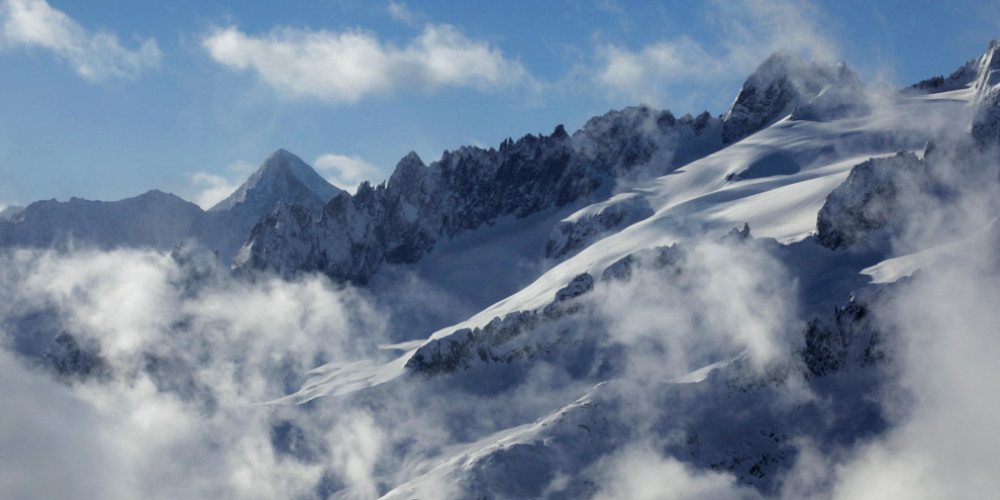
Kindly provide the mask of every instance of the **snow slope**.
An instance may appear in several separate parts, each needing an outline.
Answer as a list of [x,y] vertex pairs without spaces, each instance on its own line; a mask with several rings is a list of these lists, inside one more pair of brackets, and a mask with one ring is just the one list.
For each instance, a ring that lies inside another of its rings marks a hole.
[[[630,191],[630,196],[616,198],[627,201],[641,195],[653,210],[654,214],[588,246],[573,257],[554,266],[531,283],[460,322],[437,330],[431,334],[424,346],[522,311],[541,310],[551,303],[557,291],[583,272],[598,277],[616,261],[641,250],[683,242],[713,234],[719,236],[748,222],[755,238],[772,238],[785,245],[804,241],[816,230],[816,216],[831,191],[843,182],[853,167],[874,156],[890,156],[899,151],[921,151],[928,140],[955,133],[951,123],[969,123],[974,89],[965,88],[955,91],[922,95],[875,96],[871,99],[884,99],[877,112],[863,116],[821,121],[780,119],[777,123],[726,148]],[[325,394],[346,392],[345,386],[358,387],[357,380],[367,381],[359,386],[379,384],[405,374],[404,363],[421,349],[415,347],[385,366],[374,365],[351,371],[350,383],[333,376],[309,385],[309,398]],[[455,269],[490,269],[497,255],[473,244],[485,241],[470,235],[468,252],[458,249],[442,250],[441,261],[449,261],[457,255],[468,255]],[[813,303],[838,303],[846,299],[849,289],[830,287],[823,294],[810,297]],[[874,262],[864,256],[842,263],[838,271],[858,274]],[[451,283],[446,270],[428,264],[421,275],[432,283]],[[529,234],[530,221],[521,228],[506,228],[516,234]],[[469,286],[469,274],[448,286]],[[603,211],[613,200],[582,211]],[[799,270],[804,275],[817,275],[817,270],[808,266]],[[794,248],[811,255],[810,242]],[[812,257],[816,269],[831,262]],[[739,179],[736,174],[749,171],[755,174]]]

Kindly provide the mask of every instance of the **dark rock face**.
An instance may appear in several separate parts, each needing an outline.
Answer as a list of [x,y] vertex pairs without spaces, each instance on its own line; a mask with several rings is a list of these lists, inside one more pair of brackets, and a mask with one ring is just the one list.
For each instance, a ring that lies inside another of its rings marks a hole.
[[867,240],[876,232],[900,221],[899,214],[910,197],[900,198],[901,191],[908,193],[930,182],[930,175],[926,168],[926,163],[912,153],[901,152],[892,157],[870,159],[854,167],[843,184],[831,192],[818,215],[817,228],[817,237],[820,244],[831,249],[846,248]]
[[[364,182],[353,196],[343,193],[333,198],[313,222],[294,216],[289,209],[280,209],[257,224],[233,265],[238,269],[272,270],[286,276],[296,273],[318,271],[339,280],[365,284],[384,263],[401,264],[417,262],[440,240],[493,224],[502,217],[522,218],[552,207],[561,207],[587,196],[621,176],[642,167],[665,173],[678,166],[672,162],[674,148],[685,141],[693,140],[718,129],[709,115],[677,119],[669,112],[638,106],[591,119],[585,126],[570,137],[561,125],[548,136],[528,135],[516,141],[507,138],[497,149],[466,147],[444,153],[441,159],[427,167],[414,152],[401,159],[389,181],[376,187]],[[279,249],[287,244],[296,248],[293,253]]]
[[978,73],[975,85],[976,90],[975,109],[971,130],[974,138],[981,146],[995,146],[1000,144],[1000,43],[995,41],[990,44],[988,52],[978,59]]
[[863,367],[879,362],[884,356],[881,335],[873,323],[868,304],[859,303],[852,300],[845,305],[836,309],[830,318],[815,318],[809,322],[805,334],[805,346],[802,352],[802,358],[810,374],[817,377],[832,374],[846,367]]

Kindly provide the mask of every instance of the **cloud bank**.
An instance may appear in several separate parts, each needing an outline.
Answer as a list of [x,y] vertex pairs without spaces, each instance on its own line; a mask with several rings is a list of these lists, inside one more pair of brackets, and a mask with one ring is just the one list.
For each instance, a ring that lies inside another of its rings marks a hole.
[[19,47],[46,50],[65,61],[82,77],[93,82],[100,82],[116,78],[133,79],[146,70],[159,68],[162,56],[154,38],[142,40],[136,49],[124,48],[116,34],[101,30],[93,31],[83,26],[63,12],[53,8],[45,0],[4,0],[0,7],[0,50]]

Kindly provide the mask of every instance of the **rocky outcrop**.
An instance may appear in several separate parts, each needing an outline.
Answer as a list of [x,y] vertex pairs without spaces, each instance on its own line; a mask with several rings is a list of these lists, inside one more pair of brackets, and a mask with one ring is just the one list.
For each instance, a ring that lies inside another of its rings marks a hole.
[[617,196],[606,202],[592,205],[562,221],[553,229],[546,244],[545,257],[552,259],[562,259],[575,253],[594,242],[653,215],[654,211],[645,198],[635,193],[630,193],[625,195]]
[[881,230],[898,229],[904,205],[912,202],[912,193],[929,183],[930,175],[924,162],[913,153],[901,152],[891,157],[870,159],[854,167],[844,182],[829,194],[818,214],[817,225],[817,238],[820,244],[831,249],[845,248],[868,241]]

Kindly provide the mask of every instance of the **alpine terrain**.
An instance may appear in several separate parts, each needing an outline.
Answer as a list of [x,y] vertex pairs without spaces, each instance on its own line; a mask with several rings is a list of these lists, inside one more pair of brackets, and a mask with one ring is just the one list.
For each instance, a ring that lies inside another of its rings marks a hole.
[[[296,155],[278,148],[239,189],[209,210],[157,190],[119,201],[41,201],[0,211],[2,356],[5,397],[35,400],[35,410],[0,417],[30,431],[11,442],[25,452],[22,467],[53,467],[53,485],[27,484],[17,470],[0,468],[0,497],[21,498],[69,490],[81,498],[132,498],[142,491],[183,498],[989,498],[1000,486],[992,467],[1000,447],[996,434],[1000,341],[1000,46],[996,43],[947,77],[934,77],[902,89],[865,84],[848,65],[804,61],[791,52],[774,53],[748,76],[726,112],[681,115],[638,105],[592,117],[582,128],[506,139],[496,147],[461,146],[429,162],[412,152],[402,157],[385,183],[364,182],[352,193],[331,185]],[[96,481],[87,472],[113,462],[131,473],[112,484]]]

